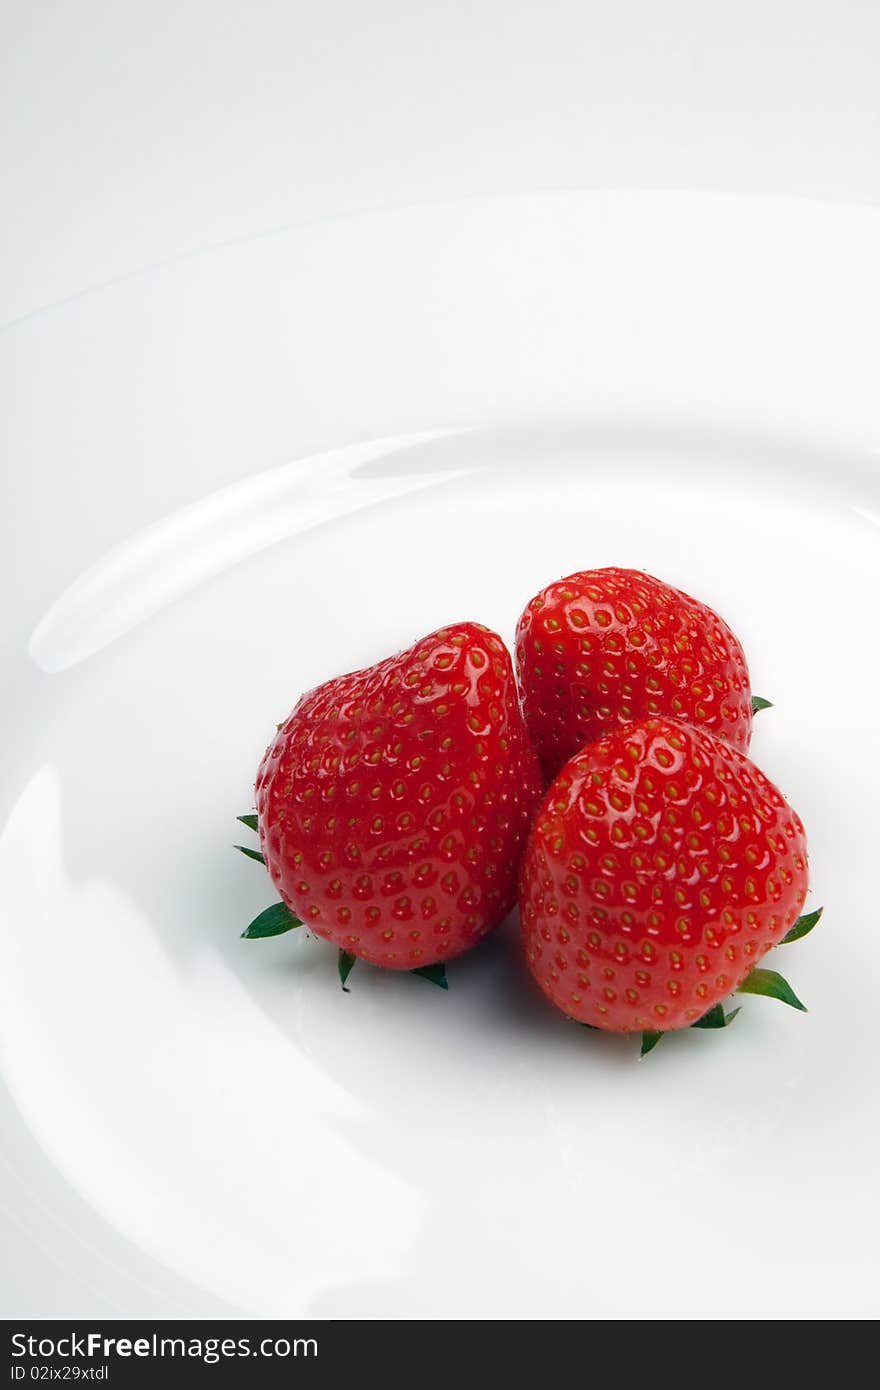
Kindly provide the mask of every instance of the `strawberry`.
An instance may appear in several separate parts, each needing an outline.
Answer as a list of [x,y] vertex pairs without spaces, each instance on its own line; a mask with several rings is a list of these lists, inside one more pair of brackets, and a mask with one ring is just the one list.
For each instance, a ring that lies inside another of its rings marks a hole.
[[533,827],[521,871],[521,933],[530,970],[545,993],[567,1016],[609,1031],[660,1033],[712,1019],[727,1021],[716,1007],[732,991],[771,993],[803,1008],[776,972],[754,969],[765,953],[779,942],[804,935],[817,917],[797,919],[807,891],[807,850],[802,822],[777,790],[748,757],[708,732],[665,718],[652,718],[612,732],[571,759],[548,790]]
[[744,752],[749,748],[752,720],[748,667],[741,645],[727,624],[706,605],[653,577],[634,570],[611,568],[579,572],[548,586],[531,600],[518,620],[516,655],[527,724],[549,781],[580,748],[621,726],[651,715],[669,715],[708,729]]
[[263,857],[283,903],[266,911],[246,935],[270,935],[300,921],[339,947],[342,983],[355,956],[396,970],[421,969],[465,952],[499,924],[515,903],[517,873],[531,818],[543,791],[538,764],[525,729],[509,653],[498,636],[476,623],[460,623],[433,633],[404,652],[370,667],[329,681],[301,697],[263,757],[256,781],[257,818]]

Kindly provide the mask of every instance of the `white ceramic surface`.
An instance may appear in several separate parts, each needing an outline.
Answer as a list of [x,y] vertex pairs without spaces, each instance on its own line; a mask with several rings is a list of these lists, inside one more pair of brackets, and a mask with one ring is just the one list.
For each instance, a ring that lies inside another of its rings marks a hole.
[[[880,779],[877,618],[880,508],[880,212],[759,199],[563,194],[433,207],[321,225],[178,262],[39,315],[0,336],[0,376],[6,504],[0,514],[0,653],[4,722],[0,793],[3,1309],[7,1314],[674,1317],[876,1316],[880,1142],[873,1000],[880,958],[870,874]],[[552,576],[607,562],[644,567],[704,597],[723,612],[746,643],[755,689],[775,702],[758,720],[752,750],[807,822],[821,929],[778,957],[811,1013],[751,998],[730,1033],[683,1033],[637,1064],[632,1043],[585,1033],[552,1012],[522,978],[512,923],[476,953],[450,966],[450,992],[360,966],[342,994],[331,950],[315,940],[239,941],[242,926],[273,898],[262,870],[231,851],[264,741],[303,688],[381,656],[448,620],[473,616],[511,636],[521,604]]]

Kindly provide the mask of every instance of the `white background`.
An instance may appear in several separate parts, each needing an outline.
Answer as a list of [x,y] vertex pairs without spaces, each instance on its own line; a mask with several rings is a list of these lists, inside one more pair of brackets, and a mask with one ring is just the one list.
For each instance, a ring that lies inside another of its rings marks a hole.
[[2,0],[0,44],[0,323],[132,270],[217,243],[352,210],[483,193],[558,187],[667,187],[770,192],[874,202],[880,200],[880,6],[871,0],[446,0],[444,4],[381,0]]

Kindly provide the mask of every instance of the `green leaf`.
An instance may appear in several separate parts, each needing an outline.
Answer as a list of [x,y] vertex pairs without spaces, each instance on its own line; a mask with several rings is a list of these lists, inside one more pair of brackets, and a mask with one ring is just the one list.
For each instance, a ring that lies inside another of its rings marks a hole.
[[344,992],[349,992],[346,982],[357,959],[353,953],[344,950],[340,948],[338,955],[338,969],[341,985]]
[[239,821],[255,832],[258,831],[258,819],[256,814],[247,814],[236,817]]
[[410,972],[427,980],[443,989],[448,989],[445,966],[442,962],[431,965],[414,969]]
[[771,702],[759,696],[752,696],[751,701],[751,707],[753,715],[763,710],[774,707]]
[[644,1057],[657,1045],[664,1035],[661,1031],[643,1031],[641,1037],[640,1057]]
[[787,944],[803,938],[816,926],[823,913],[823,908],[821,907],[813,912],[800,917],[786,935],[782,939],[779,944]]
[[583,1022],[579,1020],[574,1020],[580,1024],[578,1025],[593,1031],[602,1031],[595,1025],[590,1025],[589,1023]]
[[693,1023],[690,1027],[697,1028],[716,1029],[728,1026],[735,1018],[740,1011],[738,1007],[725,1016],[723,1006],[718,1002],[704,1016]]
[[303,925],[293,914],[283,902],[278,902],[261,912],[250,924],[242,934],[242,939],[260,939],[279,935]]
[[241,845],[233,846],[246,856],[264,865],[265,867],[265,860],[261,852]]
[[716,1003],[707,1013],[693,1023],[691,1027],[710,1029],[723,1028],[725,1025],[725,1019],[723,1007],[720,1003]]
[[777,972],[759,967],[756,967],[737,988],[739,993],[761,995],[779,1000],[801,1011],[807,1011],[805,1005],[801,1002],[785,979]]

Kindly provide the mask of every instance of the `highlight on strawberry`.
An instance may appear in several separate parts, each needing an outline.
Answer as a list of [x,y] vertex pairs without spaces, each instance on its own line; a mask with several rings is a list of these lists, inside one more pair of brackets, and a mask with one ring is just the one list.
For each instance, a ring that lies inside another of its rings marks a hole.
[[479,624],[465,621],[432,633],[404,652],[368,668],[330,680],[303,696],[279,728],[261,763],[256,780],[256,815],[239,818],[260,834],[261,852],[239,845],[247,856],[264,861],[280,899],[253,921],[243,935],[256,940],[304,925],[337,947],[342,986],[357,958],[394,970],[413,971],[445,987],[445,962],[475,946],[504,919],[516,902],[518,870],[529,828],[543,789],[538,762],[524,724],[510,655],[499,636]]
[[535,820],[523,864],[520,897],[522,938],[529,969],[544,993],[564,1014],[592,1028],[641,1035],[643,1056],[669,1031],[690,1027],[716,1028],[728,1025],[739,1011],[725,1012],[724,1001],[735,992],[767,995],[801,1009],[805,1008],[782,976],[758,964],[773,946],[803,938],[818,921],[821,910],[802,916],[808,885],[807,850],[803,824],[781,793],[746,755],[709,731],[657,716],[616,729],[574,756],[551,784]]

